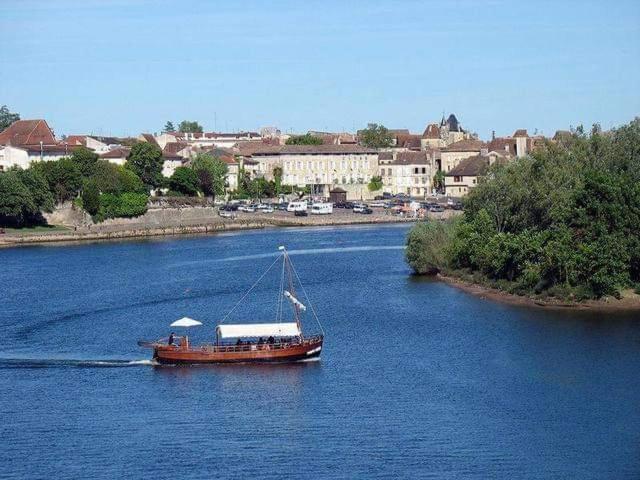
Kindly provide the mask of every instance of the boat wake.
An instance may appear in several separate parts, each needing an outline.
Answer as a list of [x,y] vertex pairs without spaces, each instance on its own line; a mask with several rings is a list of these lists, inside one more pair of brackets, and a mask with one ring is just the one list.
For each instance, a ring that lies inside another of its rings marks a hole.
[[[339,253],[362,252],[376,251],[395,250],[403,250],[407,247],[403,245],[394,245],[390,246],[360,246],[344,247],[322,248],[290,250],[287,253],[292,256],[299,255],[332,254]],[[277,253],[265,253],[261,254],[257,254],[222,258],[213,260],[215,262],[225,262],[250,260],[273,257],[277,255]],[[200,260],[198,263],[202,263]]]
[[18,358],[0,358],[0,369],[25,369],[48,368],[114,368],[144,366],[153,366],[158,364],[150,359],[136,360],[122,360],[118,359],[110,360],[100,360],[58,359],[40,359]]

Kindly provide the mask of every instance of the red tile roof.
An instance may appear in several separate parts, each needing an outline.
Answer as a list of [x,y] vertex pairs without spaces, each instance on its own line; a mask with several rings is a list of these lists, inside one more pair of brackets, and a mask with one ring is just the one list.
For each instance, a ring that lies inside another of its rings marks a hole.
[[159,147],[159,145],[153,135],[148,133],[144,133],[140,135],[144,138],[144,140],[147,142]]
[[465,139],[451,144],[445,148],[441,148],[443,152],[466,152],[479,151],[487,146],[484,142],[474,139]]
[[69,135],[61,142],[64,143],[66,142],[69,145],[82,145],[86,146],[86,135]]
[[119,147],[121,148],[116,148],[100,155],[100,158],[124,158],[128,157],[129,154],[131,149],[126,147]]
[[174,155],[175,155],[182,150],[189,147],[189,144],[185,142],[167,142],[163,150],[163,154]]
[[394,161],[389,164],[393,165],[429,165],[430,162],[425,151],[417,152],[410,151],[408,152],[398,152]]
[[483,156],[477,155],[463,160],[455,167],[450,171],[446,173],[446,176],[477,176],[483,174],[487,169],[489,165],[489,156]]
[[53,145],[58,144],[52,131],[45,120],[38,119],[36,120],[19,120],[14,122],[6,129],[0,133],[0,144],[18,146],[40,145],[40,141],[44,145]]
[[439,139],[440,137],[440,129],[438,125],[438,124],[433,123],[435,124],[430,124],[428,125],[423,133],[422,137],[424,138],[431,139]]
[[278,154],[376,154],[377,150],[356,145],[349,144],[339,145],[326,145],[295,145],[273,146],[266,146],[259,150],[253,153],[253,155]]

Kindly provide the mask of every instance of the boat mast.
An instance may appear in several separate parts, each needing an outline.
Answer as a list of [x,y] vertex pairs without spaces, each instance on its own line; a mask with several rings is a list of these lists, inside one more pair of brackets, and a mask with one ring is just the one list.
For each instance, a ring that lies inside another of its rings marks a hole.
[[[288,286],[288,290],[294,298],[296,294],[294,285],[293,274],[289,257],[287,252],[285,248],[283,248],[283,254],[284,270],[286,271]],[[294,318],[300,332],[301,338],[303,337],[302,332],[302,328],[300,318],[300,306],[295,302],[293,302],[294,314]]]

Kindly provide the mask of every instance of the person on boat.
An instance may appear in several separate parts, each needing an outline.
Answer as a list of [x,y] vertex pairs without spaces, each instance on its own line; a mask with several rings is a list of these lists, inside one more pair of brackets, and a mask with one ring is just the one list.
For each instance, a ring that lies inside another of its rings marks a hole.
[[241,337],[240,339],[239,337],[236,343],[236,345],[240,346],[241,345],[243,344]]
[[270,336],[268,339],[268,343],[270,344],[274,344],[275,342],[275,340],[273,336]]
[[174,343],[175,338],[175,334],[176,333],[172,332],[171,333],[168,340],[168,345],[173,345]]

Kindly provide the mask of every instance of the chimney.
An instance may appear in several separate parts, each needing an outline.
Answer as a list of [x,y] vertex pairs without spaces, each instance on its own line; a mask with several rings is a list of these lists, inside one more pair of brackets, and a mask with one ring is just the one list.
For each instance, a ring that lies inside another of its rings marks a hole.
[[492,133],[492,140],[495,140],[495,130],[493,130]]

